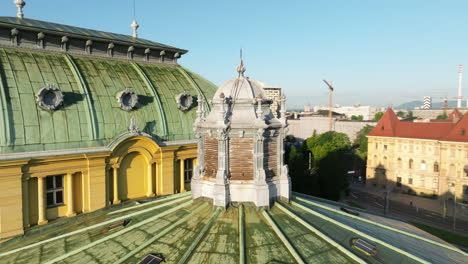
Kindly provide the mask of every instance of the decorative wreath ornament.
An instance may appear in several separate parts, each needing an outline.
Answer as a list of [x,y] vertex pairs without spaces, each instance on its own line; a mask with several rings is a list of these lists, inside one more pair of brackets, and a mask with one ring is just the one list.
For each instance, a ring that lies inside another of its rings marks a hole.
[[40,108],[41,108],[48,111],[54,111],[58,109],[63,103],[63,100],[64,96],[61,90],[57,86],[52,84],[49,84],[45,87],[40,89],[36,95],[36,100]]
[[193,98],[190,94],[185,91],[176,96],[176,101],[179,107],[182,111],[186,111],[190,109],[190,108],[193,104]]
[[125,110],[126,111],[131,111],[135,109],[137,104],[138,104],[138,95],[129,88],[126,88],[118,93],[116,97],[117,101],[120,105],[121,109]]

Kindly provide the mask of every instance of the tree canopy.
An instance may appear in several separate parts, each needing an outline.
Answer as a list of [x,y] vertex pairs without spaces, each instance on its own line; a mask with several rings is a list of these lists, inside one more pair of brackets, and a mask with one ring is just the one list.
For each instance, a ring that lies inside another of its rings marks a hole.
[[377,120],[379,120],[383,117],[384,113],[382,112],[377,112],[374,116],[373,120],[379,121]]
[[363,120],[363,116],[361,115],[355,116],[357,115],[352,115],[351,118],[351,120],[355,120],[362,121]]
[[364,127],[357,133],[356,138],[354,141],[354,145],[357,147],[356,151],[359,156],[364,159],[367,157],[368,141],[366,135],[376,127],[369,125],[367,125]]
[[405,113],[402,111],[398,111],[396,114],[398,117],[403,118],[405,117]]
[[443,120],[447,119],[448,115],[444,112],[444,113],[437,116],[436,119],[439,120]]
[[332,152],[346,149],[350,149],[351,145],[349,138],[346,134],[342,133],[338,133],[333,131],[330,131],[319,135],[311,137],[306,139],[305,143],[308,150],[312,152],[314,161],[318,162],[326,157]]

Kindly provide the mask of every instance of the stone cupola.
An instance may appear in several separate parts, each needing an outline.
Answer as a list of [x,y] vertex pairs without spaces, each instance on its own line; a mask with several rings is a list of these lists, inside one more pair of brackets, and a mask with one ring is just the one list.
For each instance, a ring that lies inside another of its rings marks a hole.
[[283,96],[280,103],[281,111],[279,118],[275,118],[270,109],[271,100],[265,97],[262,83],[244,76],[245,68],[242,60],[237,68],[238,76],[228,81],[219,87],[211,101],[211,112],[206,115],[201,97],[199,97],[197,116],[194,127],[198,141],[198,161],[192,181],[192,195],[194,199],[202,197],[212,199],[215,206],[226,207],[232,202],[252,202],[258,207],[268,207],[276,199],[280,198],[288,200],[291,192],[287,166],[283,160],[283,140],[286,135],[287,122],[285,116],[285,97]]

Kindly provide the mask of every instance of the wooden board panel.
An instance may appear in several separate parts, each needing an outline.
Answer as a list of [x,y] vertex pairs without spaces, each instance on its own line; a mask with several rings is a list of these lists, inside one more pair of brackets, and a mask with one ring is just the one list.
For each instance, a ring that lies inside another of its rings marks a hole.
[[253,138],[231,138],[229,147],[230,163],[229,162],[230,178],[232,180],[253,180]]
[[266,138],[264,142],[264,167],[267,179],[268,178],[274,177],[278,175],[278,166],[277,162],[278,154],[277,137],[272,137],[270,138]]
[[205,156],[204,157],[205,164],[204,169],[204,176],[209,177],[215,178],[218,166],[218,140],[215,138],[209,137],[205,137],[204,152]]

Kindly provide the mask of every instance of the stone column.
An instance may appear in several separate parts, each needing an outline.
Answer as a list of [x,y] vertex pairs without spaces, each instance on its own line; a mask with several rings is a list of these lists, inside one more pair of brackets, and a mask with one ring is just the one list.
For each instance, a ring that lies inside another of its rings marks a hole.
[[185,159],[180,159],[180,192],[184,192],[185,190],[185,173]]
[[154,186],[153,179],[153,171],[152,169],[153,163],[151,160],[148,164],[147,173],[147,180],[148,184],[147,189],[147,197],[154,197],[155,195],[155,193],[153,191],[153,184]]
[[261,184],[265,183],[266,176],[264,168],[264,129],[260,128],[257,131],[255,142],[254,152],[255,162],[254,161],[255,176],[254,180],[257,184]]
[[253,201],[257,207],[269,207],[270,203],[270,193],[269,188],[266,182],[266,175],[264,167],[264,148],[265,134],[264,136],[265,130],[262,128],[258,128],[256,132],[255,140],[254,153],[254,168],[255,176],[254,174],[255,190],[255,196]]
[[119,165],[117,164],[115,164],[112,166],[113,170],[113,204],[117,204],[121,202],[120,201],[118,198],[118,171]]
[[197,161],[196,166],[194,163],[194,168],[193,179],[197,180],[201,177],[204,165],[204,137],[201,133],[197,132],[196,134],[197,142]]
[[106,191],[105,200],[106,198],[105,206],[107,206],[111,204],[110,197],[110,191],[111,193],[110,186],[110,181],[111,183],[110,174],[110,168],[106,166],[105,171],[106,169],[105,180],[105,193]]
[[48,223],[48,222],[46,214],[46,206],[45,195],[44,177],[38,177],[38,225],[43,225]]
[[218,168],[216,176],[216,181],[214,189],[214,205],[216,206],[225,207],[229,204],[230,200],[228,181],[229,158],[228,139],[225,129],[218,129]]
[[30,212],[29,201],[29,180],[24,178],[23,177],[22,184],[22,194],[23,204],[22,202],[23,208],[23,225],[25,228],[30,227],[29,210]]
[[67,173],[66,176],[66,186],[67,198],[67,211],[66,216],[69,217],[75,216],[76,214],[74,210],[73,187],[73,174],[71,173]]

